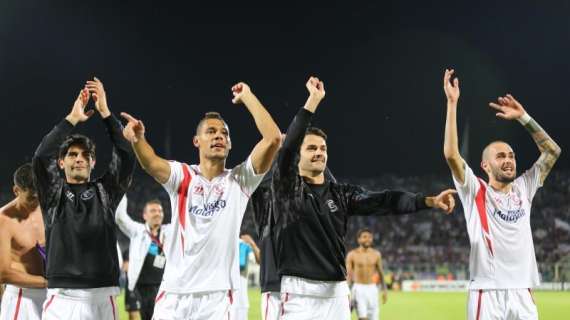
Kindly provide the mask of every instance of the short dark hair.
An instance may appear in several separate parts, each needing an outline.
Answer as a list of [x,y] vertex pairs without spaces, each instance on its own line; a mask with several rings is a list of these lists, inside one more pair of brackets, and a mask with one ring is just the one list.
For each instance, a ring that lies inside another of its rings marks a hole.
[[321,129],[316,127],[310,127],[306,129],[305,136],[308,135],[315,135],[321,137],[326,141],[327,140],[327,136],[325,132]]
[[85,149],[90,155],[95,160],[96,148],[95,143],[91,139],[86,136],[79,134],[74,134],[67,137],[64,142],[60,145],[59,152],[59,159],[63,159],[71,146],[79,146]]
[[35,192],[36,190],[33,173],[32,167],[31,163],[26,163],[19,167],[14,173],[13,177],[14,185],[25,191],[30,191]]
[[149,205],[153,204],[157,204],[161,206],[162,206],[162,204],[160,200],[156,198],[150,200],[145,203],[144,208],[145,208]]
[[222,117],[220,113],[211,111],[205,113],[204,116],[199,122],[196,128],[196,133],[197,135],[202,125],[206,120],[211,119],[216,119],[222,121],[227,127],[227,124],[223,118]]
[[357,239],[361,237],[360,236],[364,233],[368,233],[373,234],[371,230],[367,228],[363,228],[359,230],[358,231],[356,237]]

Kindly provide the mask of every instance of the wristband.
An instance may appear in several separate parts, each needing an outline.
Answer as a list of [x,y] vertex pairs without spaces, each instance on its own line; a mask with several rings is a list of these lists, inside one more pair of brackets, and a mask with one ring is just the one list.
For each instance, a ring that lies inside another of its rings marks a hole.
[[532,119],[529,114],[525,112],[521,117],[516,120],[524,126]]

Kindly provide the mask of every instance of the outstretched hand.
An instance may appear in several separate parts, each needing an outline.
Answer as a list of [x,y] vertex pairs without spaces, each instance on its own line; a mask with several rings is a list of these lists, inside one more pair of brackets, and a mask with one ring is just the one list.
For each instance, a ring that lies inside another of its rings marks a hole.
[[455,200],[453,195],[457,193],[457,191],[453,189],[447,189],[442,192],[433,198],[433,203],[430,204],[430,207],[439,209],[443,210],[446,214],[450,214],[453,210],[455,206]]
[[74,125],[80,122],[85,122],[94,114],[94,110],[90,110],[86,111],[85,109],[89,100],[89,91],[84,87],[79,93],[74,103],[71,111],[66,118],[70,122]]
[[447,69],[445,70],[444,79],[444,84],[443,82],[444,91],[446,95],[448,102],[453,103],[457,103],[458,100],[460,95],[459,82],[458,78],[457,77],[453,78],[453,82],[451,82],[454,73],[454,69],[449,70]]
[[144,138],[145,128],[143,122],[124,112],[121,112],[120,116],[127,120],[127,124],[123,130],[123,135],[125,139],[132,143],[135,143]]
[[492,102],[488,104],[492,108],[498,111],[496,114],[497,117],[508,120],[514,120],[518,119],[523,116],[526,112],[521,104],[520,104],[512,95],[508,94],[504,97],[500,97],[497,99],[497,103]]

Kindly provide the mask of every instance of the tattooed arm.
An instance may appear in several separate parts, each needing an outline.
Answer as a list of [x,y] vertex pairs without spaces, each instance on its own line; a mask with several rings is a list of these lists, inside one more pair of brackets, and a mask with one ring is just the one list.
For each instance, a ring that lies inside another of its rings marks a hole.
[[498,111],[497,117],[510,120],[516,119],[528,130],[536,144],[541,154],[536,163],[540,171],[540,182],[543,183],[557,160],[561,153],[561,149],[557,144],[534,119],[529,116],[519,102],[511,95],[509,93],[504,97],[498,97],[498,103],[490,103],[489,105]]

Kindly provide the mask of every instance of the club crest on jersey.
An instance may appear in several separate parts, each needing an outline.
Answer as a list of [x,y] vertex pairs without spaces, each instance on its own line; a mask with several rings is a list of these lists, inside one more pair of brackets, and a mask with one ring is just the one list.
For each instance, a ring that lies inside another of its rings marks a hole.
[[496,209],[493,214],[494,216],[498,217],[504,221],[510,223],[515,223],[527,214],[523,208],[518,208],[520,209],[503,211]]
[[85,201],[89,200],[94,197],[95,193],[96,192],[92,189],[87,189],[89,190],[85,190],[81,195],[81,200]]
[[223,185],[217,184],[213,186],[213,193],[217,196],[222,196],[224,192],[224,190]]
[[338,207],[337,206],[332,199],[330,199],[326,201],[327,206],[328,206],[331,213],[333,213],[337,211],[338,211]]

